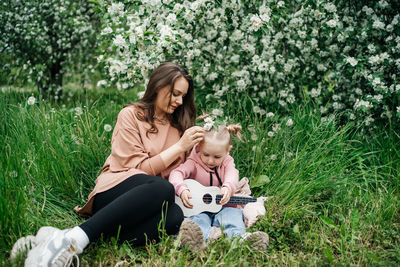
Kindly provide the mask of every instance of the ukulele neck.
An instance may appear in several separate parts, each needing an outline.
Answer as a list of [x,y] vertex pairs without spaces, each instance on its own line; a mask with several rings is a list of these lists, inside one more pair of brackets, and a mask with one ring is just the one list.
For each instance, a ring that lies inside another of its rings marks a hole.
[[[237,196],[231,196],[231,197],[227,204],[234,205],[242,205],[253,202],[257,202],[257,198],[253,197]],[[216,203],[219,204],[223,196],[221,195],[216,195]]]

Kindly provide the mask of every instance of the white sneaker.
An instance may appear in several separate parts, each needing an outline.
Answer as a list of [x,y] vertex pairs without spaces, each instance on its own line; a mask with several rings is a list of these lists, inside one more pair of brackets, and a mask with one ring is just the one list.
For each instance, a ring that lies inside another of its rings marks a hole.
[[17,256],[25,252],[27,252],[33,248],[37,246],[35,236],[29,235],[28,236],[22,237],[17,240],[14,244],[10,253],[10,261],[13,262],[16,260]]
[[[79,261],[78,254],[82,253],[82,249],[78,247],[73,239],[70,239],[65,236],[66,230],[60,230],[55,228],[55,230],[43,230],[38,232],[38,238],[41,242],[36,247],[29,251],[27,258],[25,261],[25,267],[46,267],[50,266],[53,267],[70,266],[75,258],[77,262],[77,266],[79,266]],[[46,238],[44,235],[47,231],[49,234]]]
[[[18,255],[23,253],[27,253],[32,249],[44,242],[56,231],[60,231],[60,230],[54,227],[48,226],[44,226],[46,227],[41,227],[37,233],[36,236],[28,235],[29,236],[19,238],[15,243],[10,253],[10,258],[11,262],[14,262]],[[64,229],[66,230],[61,230],[65,232],[69,229]]]

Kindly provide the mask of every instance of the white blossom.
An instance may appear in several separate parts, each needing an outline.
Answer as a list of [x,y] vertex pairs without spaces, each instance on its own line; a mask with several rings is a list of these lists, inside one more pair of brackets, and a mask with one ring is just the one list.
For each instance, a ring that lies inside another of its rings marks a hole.
[[206,123],[205,125],[204,123],[203,129],[206,131],[210,131],[214,124],[215,123]]
[[36,102],[36,98],[34,96],[30,96],[27,101],[27,104],[30,105],[34,105]]
[[101,80],[97,82],[97,87],[99,88],[107,85],[107,81],[103,80]]
[[376,29],[381,29],[381,30],[385,29],[385,24],[379,20],[375,20],[373,23],[372,27]]
[[101,35],[106,35],[112,33],[113,31],[111,27],[108,26],[102,30]]
[[212,112],[213,115],[216,116],[222,116],[223,115],[223,111],[219,109],[213,109]]
[[371,103],[368,101],[361,100],[357,99],[356,103],[354,105],[354,109],[356,110],[362,107],[367,108],[365,109],[369,109],[371,107]]
[[336,27],[338,23],[335,19],[333,19],[328,21],[327,20],[327,25],[332,28]]
[[253,31],[256,31],[260,29],[263,23],[259,16],[257,15],[253,15],[250,19],[251,23],[251,27],[249,28]]
[[346,60],[346,62],[350,64],[350,65],[354,67],[355,66],[359,63],[358,62],[355,58],[351,57],[347,57]]
[[144,98],[143,97],[145,93],[145,91],[139,91],[137,94],[138,99]]
[[110,13],[112,15],[120,15],[122,14],[124,10],[124,6],[123,3],[112,3],[110,7],[108,9],[108,13]]
[[75,111],[75,115],[78,116],[82,115],[83,113],[83,111],[81,107],[77,107],[73,110]]
[[266,115],[267,119],[268,118],[274,117],[274,113],[270,112],[269,111]]
[[109,124],[105,124],[104,127],[104,131],[109,132],[112,130],[112,126]]
[[332,3],[327,3],[324,7],[328,12],[335,13],[337,11],[336,6]]
[[122,48],[127,47],[127,44],[125,40],[122,35],[118,35],[114,38],[113,43],[113,44],[117,46],[118,47]]

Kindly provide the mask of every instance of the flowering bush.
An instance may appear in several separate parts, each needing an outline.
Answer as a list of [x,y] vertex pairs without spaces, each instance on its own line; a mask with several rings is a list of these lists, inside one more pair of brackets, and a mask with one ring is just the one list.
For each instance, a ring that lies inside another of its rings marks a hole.
[[222,0],[218,1],[198,0],[194,1],[154,0],[135,1],[127,0],[108,4],[100,0],[99,5],[102,12],[102,29],[100,37],[104,42],[103,50],[98,60],[105,68],[107,82],[103,79],[100,84],[104,85],[108,82],[116,83],[118,89],[125,89],[140,84],[146,84],[150,71],[162,61],[172,60],[188,67],[194,77],[201,96],[216,106],[223,107],[228,101],[243,101],[243,95],[249,95],[253,104],[253,111],[265,116],[270,110],[289,111],[291,105],[300,101],[311,101],[316,104],[324,120],[329,120],[339,113],[348,119],[367,125],[378,119],[386,120],[396,114],[400,117],[399,99],[400,85],[398,73],[400,69],[400,48],[399,5],[397,1],[368,2],[365,6],[343,1],[310,0],[284,1],[269,0],[259,1]]
[[[0,16],[0,30],[1,34],[0,45],[3,48],[1,52],[12,56],[13,60],[2,66],[3,71],[17,77],[21,73],[25,73],[28,80],[35,83],[41,91],[59,95],[62,89],[62,80],[65,67],[70,66],[75,67],[80,64],[91,61],[90,53],[95,42],[94,36],[95,30],[93,16],[97,14],[93,10],[94,5],[86,1],[63,0],[63,1],[51,0],[43,1],[2,1]],[[14,66],[19,67],[17,71],[9,73]]]

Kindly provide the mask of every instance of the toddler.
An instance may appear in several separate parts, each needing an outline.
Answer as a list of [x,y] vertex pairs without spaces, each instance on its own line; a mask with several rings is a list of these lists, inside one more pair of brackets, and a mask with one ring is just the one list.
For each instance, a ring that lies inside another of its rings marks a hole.
[[[208,130],[205,134],[204,138],[198,145],[194,146],[190,155],[186,161],[170,173],[169,180],[174,186],[176,195],[180,196],[184,205],[189,208],[194,208],[190,201],[191,195],[190,191],[184,183],[184,179],[193,179],[205,186],[217,186],[221,188],[221,205],[225,205],[238,187],[239,173],[235,167],[234,160],[228,153],[232,149],[231,142],[231,133],[240,139],[241,125],[235,124],[216,128],[210,124],[210,119],[207,117],[204,129]],[[205,241],[209,239],[211,230],[213,226],[222,228],[225,235],[229,238],[240,236],[253,242],[253,247],[260,249],[266,249],[269,239],[267,234],[262,232],[246,233],[242,210],[232,206],[223,206],[221,210],[217,213],[203,212],[197,215],[194,215],[184,220],[181,226],[180,231],[182,245],[188,245],[190,249],[194,251],[205,248]]]

